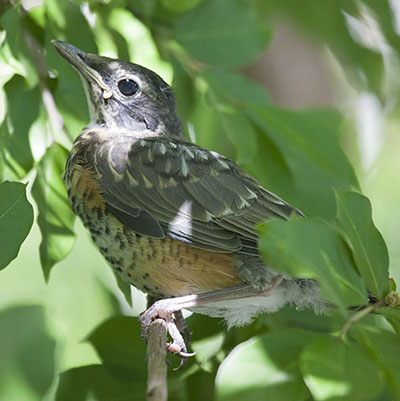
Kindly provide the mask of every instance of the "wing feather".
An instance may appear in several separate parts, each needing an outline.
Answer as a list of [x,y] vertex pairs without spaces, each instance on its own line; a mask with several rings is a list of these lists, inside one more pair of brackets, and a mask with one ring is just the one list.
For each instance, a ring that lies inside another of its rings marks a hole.
[[249,176],[234,163],[214,152],[208,151],[196,145],[182,142],[171,142],[166,138],[156,138],[138,139],[133,136],[114,141],[111,145],[106,142],[93,157],[94,169],[97,173],[100,186],[110,211],[122,222],[137,232],[159,238],[166,235],[200,248],[218,252],[238,252],[257,254],[257,242],[258,236],[254,226],[266,218],[278,217],[286,219],[293,213],[302,213],[260,186],[255,179]]

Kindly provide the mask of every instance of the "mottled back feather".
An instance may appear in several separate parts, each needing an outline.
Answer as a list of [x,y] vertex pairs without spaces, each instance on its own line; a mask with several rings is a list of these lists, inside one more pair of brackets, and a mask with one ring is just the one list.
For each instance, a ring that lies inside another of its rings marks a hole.
[[96,175],[109,211],[121,222],[136,232],[156,238],[170,237],[206,250],[228,253],[237,252],[256,255],[258,234],[253,226],[267,218],[277,217],[287,219],[291,213],[302,213],[278,197],[261,187],[255,179],[248,175],[232,161],[216,153],[186,142],[157,137],[156,138],[137,139],[133,133],[120,136],[114,136],[112,141],[105,141],[100,145],[91,148],[87,157]]

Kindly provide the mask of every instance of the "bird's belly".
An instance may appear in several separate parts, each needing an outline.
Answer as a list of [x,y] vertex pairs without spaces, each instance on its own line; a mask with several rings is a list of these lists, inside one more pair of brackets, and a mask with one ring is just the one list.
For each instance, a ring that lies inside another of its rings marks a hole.
[[123,225],[111,215],[105,213],[103,217],[102,229],[98,228],[94,230],[89,227],[94,241],[105,258],[116,271],[127,281],[139,289],[156,297],[169,297],[187,295],[222,288],[232,287],[236,285],[242,284],[236,273],[234,255],[213,253],[194,248],[181,242],[168,237],[163,240],[137,234]]

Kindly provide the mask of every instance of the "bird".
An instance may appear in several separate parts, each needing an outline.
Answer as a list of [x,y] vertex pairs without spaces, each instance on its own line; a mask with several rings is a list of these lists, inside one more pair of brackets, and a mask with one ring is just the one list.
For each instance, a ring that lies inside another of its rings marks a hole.
[[187,352],[188,330],[183,318],[182,308],[213,317],[223,317],[229,327],[247,325],[260,313],[274,312],[286,305],[294,305],[299,309],[310,308],[322,314],[328,307],[315,280],[288,276],[272,268],[261,258],[258,248],[258,235],[255,226],[264,220],[274,218],[286,220],[293,215],[304,217],[302,212],[262,186],[233,161],[216,152],[188,141],[183,134],[183,124],[177,113],[176,101],[172,88],[156,73],[142,66],[130,62],[85,52],[74,46],[59,40],[52,40],[58,53],[73,66],[80,76],[85,90],[91,120],[77,138],[67,158],[64,178],[69,202],[74,212],[81,219],[101,253],[115,271],[126,281],[138,289],[148,294],[148,309],[140,315],[142,337],[146,340],[151,322],[157,318],[165,319],[172,342],[167,343],[168,350],[184,359],[193,354]]

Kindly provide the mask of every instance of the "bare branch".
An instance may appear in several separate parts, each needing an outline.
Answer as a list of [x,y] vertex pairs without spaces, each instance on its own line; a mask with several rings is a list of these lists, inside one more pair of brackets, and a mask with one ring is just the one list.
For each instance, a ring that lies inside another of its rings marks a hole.
[[166,357],[167,323],[162,319],[157,319],[151,323],[148,333],[147,354],[148,371],[147,392],[147,401],[167,401],[168,397],[167,382],[167,361]]

